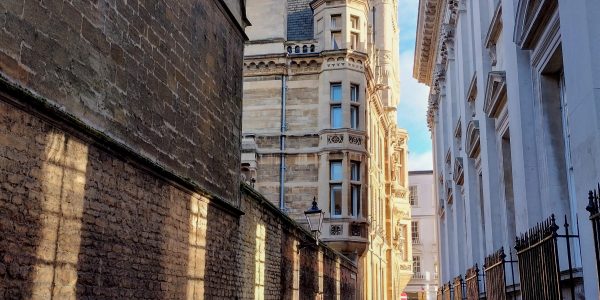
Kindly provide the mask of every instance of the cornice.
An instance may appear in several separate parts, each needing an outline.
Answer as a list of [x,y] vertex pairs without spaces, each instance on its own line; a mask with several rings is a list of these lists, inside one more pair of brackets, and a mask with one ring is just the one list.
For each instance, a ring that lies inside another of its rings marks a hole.
[[433,68],[436,56],[437,46],[441,16],[441,8],[443,0],[420,0],[417,27],[417,34],[415,48],[415,54],[413,72],[413,77],[422,83],[429,85],[431,82],[431,72]]
[[520,0],[517,9],[516,24],[513,39],[514,41],[520,48],[530,50],[537,41],[544,29],[546,25],[558,8],[558,0]]
[[467,126],[466,131],[466,137],[465,141],[466,145],[466,149],[465,149],[467,153],[469,158],[475,158],[479,154],[480,144],[480,135],[479,122],[476,120],[471,120]]
[[420,0],[418,27],[417,30],[417,40],[415,52],[415,66],[413,70],[413,76],[420,82],[429,85],[431,89],[430,92],[427,117],[430,131],[433,127],[434,116],[438,108],[439,93],[443,90],[448,61],[454,59],[454,37],[459,8],[459,0]]
[[488,117],[493,118],[497,117],[499,112],[506,103],[506,75],[504,71],[494,71],[489,73],[486,88],[484,107],[484,111]]

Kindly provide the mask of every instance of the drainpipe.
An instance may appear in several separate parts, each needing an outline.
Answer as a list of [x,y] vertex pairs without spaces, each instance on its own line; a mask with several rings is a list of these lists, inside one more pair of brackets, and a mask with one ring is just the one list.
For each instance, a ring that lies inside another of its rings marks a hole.
[[286,165],[285,164],[285,153],[284,155],[286,141],[285,132],[287,130],[286,121],[286,106],[287,84],[287,73],[282,76],[282,82],[281,103],[282,101],[281,110],[281,116],[280,139],[280,192],[279,207],[281,211],[285,211],[285,204],[284,200],[285,196],[284,186]]

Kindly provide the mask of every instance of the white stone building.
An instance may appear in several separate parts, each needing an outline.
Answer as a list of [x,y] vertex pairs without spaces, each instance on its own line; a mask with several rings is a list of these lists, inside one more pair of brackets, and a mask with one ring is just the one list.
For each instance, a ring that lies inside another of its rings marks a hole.
[[404,291],[407,293],[409,300],[417,300],[422,299],[426,300],[433,299],[438,286],[438,266],[439,262],[438,247],[438,236],[436,212],[436,206],[434,194],[433,171],[427,170],[425,171],[409,171],[409,199],[411,206],[411,214],[412,218],[411,223],[412,247],[413,276]]
[[[585,279],[583,291],[579,283],[578,298],[598,299],[598,282],[591,224],[586,209],[588,192],[600,178],[600,58],[600,0],[420,0],[417,40],[414,73],[415,78],[431,87],[428,117],[434,148],[434,169],[440,230],[441,282],[448,282],[477,263],[481,266],[486,256],[501,248],[514,250],[515,236],[526,231],[553,214],[557,215],[561,229],[564,215],[580,235],[580,245],[574,241],[573,267],[577,278]],[[561,270],[565,256],[561,253]]]

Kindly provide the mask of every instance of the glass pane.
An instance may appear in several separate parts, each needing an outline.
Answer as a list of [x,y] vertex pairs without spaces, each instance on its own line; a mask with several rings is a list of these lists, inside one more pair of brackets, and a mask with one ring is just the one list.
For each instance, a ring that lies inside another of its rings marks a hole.
[[341,27],[341,15],[332,15],[331,18],[331,27],[333,28],[337,28]]
[[342,85],[339,83],[334,83],[330,85],[330,97],[331,101],[339,102],[342,98]]
[[333,32],[335,33],[332,33],[332,39],[331,37],[332,43],[332,48],[335,50],[340,49],[341,45],[341,33],[337,32]]
[[360,163],[358,162],[353,161],[352,163],[351,161],[351,180],[356,181],[360,180]]
[[331,106],[331,128],[341,128],[342,126],[342,110],[340,105],[333,105],[335,106]]
[[352,216],[356,216],[360,215],[360,204],[361,206],[360,199],[360,185],[352,185],[351,188],[351,193],[349,208],[348,207],[349,212],[348,214]]
[[342,189],[341,184],[337,184],[335,185],[331,185],[331,214],[333,215],[337,215],[337,216],[341,215],[342,209]]
[[330,164],[330,180],[342,180],[342,162],[340,161],[331,161]]
[[351,25],[353,29],[359,29],[359,18],[354,16],[352,16],[351,19]]
[[358,85],[353,85],[355,84],[351,85],[351,101],[357,102],[358,100]]
[[358,107],[352,106],[351,109],[351,128],[356,129],[357,129],[359,124],[358,113]]
[[358,34],[354,33],[352,33],[351,36],[351,49],[356,50],[358,47],[358,43],[359,39]]

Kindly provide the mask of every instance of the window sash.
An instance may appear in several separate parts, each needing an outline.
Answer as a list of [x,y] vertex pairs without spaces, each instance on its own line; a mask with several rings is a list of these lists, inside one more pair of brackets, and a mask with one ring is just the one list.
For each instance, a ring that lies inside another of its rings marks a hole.
[[419,229],[418,222],[416,221],[411,221],[411,234],[413,239],[418,239],[419,237]]
[[341,105],[332,105],[331,108],[331,128],[335,129],[340,128],[343,126],[342,109]]
[[342,185],[340,184],[331,184],[330,187],[330,201],[331,203],[330,212],[332,216],[341,216],[342,212]]
[[342,98],[342,84],[340,83],[331,83],[330,86],[330,100],[333,102],[341,102]]
[[358,129],[359,125],[359,112],[358,114],[359,108],[355,106],[352,106],[350,111],[351,117],[351,128],[354,129]]
[[351,33],[351,49],[354,50],[358,49],[359,39],[359,35],[356,33]]
[[342,172],[342,162],[340,161],[331,161],[330,164],[330,180],[335,181],[341,181],[343,177]]
[[359,94],[359,86],[354,84],[352,84],[350,89],[351,99],[350,100],[354,102],[358,102]]
[[360,162],[354,161],[352,161],[351,164],[351,180],[354,181],[359,181],[360,179]]
[[340,28],[341,15],[332,15],[331,18],[331,28],[336,28],[334,29]]
[[337,50],[341,48],[341,32],[332,32],[331,36],[332,48],[335,50]]
[[361,200],[360,202],[361,194],[361,187],[360,185],[353,184],[351,187],[348,211],[349,216],[360,216],[360,212]]

